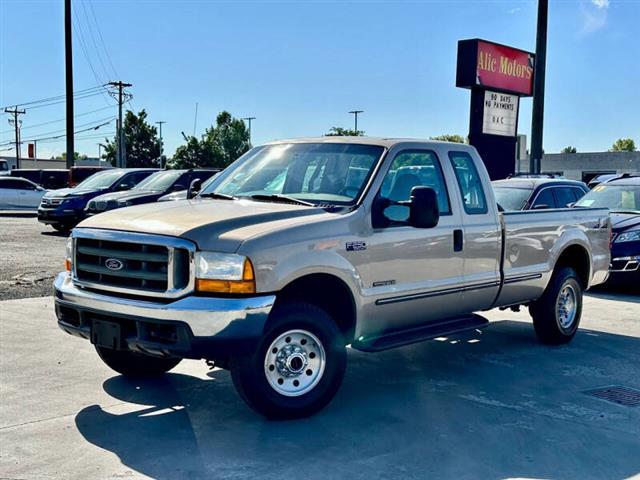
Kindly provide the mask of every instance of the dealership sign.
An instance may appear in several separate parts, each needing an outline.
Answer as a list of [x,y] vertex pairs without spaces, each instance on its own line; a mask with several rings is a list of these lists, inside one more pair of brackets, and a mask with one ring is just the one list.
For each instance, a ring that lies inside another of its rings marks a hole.
[[487,90],[484,96],[483,120],[482,133],[487,134],[509,136],[515,136],[517,127],[519,97],[515,95],[501,93]]
[[456,82],[456,86],[466,88],[491,89],[505,93],[511,93],[521,96],[531,96],[533,91],[534,59],[534,54],[515,48],[490,42],[484,40],[474,39],[459,41],[458,46],[458,58]]

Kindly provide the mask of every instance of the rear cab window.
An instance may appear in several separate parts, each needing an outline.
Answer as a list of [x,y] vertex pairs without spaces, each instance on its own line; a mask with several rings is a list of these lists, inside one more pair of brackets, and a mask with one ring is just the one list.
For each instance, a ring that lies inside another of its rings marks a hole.
[[465,212],[470,215],[482,214],[486,214],[488,211],[486,199],[481,179],[474,162],[472,158],[467,152],[459,151],[450,151],[448,155],[455,172],[456,178],[460,191]]

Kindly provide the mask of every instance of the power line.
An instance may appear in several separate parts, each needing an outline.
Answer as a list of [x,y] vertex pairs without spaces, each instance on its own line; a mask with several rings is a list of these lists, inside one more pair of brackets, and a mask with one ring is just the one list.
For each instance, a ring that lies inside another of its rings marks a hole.
[[[34,138],[21,141],[20,143],[25,143],[33,141],[39,141],[52,139],[56,139],[60,138],[65,137],[65,133],[49,137],[38,138]],[[75,134],[84,132],[92,130],[97,130],[102,127],[107,125],[111,122],[104,122],[102,124],[79,130],[73,132],[75,137]],[[0,146],[4,146],[9,144],[12,142],[5,142],[7,143],[0,144]]]
[[89,36],[93,45],[100,64],[104,73],[106,78],[108,79],[110,75],[106,68],[102,58],[102,54],[98,48],[94,33],[92,28],[84,1],[79,2],[82,8],[84,16],[87,22],[86,26],[89,33]]
[[110,56],[103,37],[100,26],[95,13],[92,2],[88,1],[89,5],[92,16],[95,23],[101,43],[104,51],[107,57],[108,62],[115,76],[115,78],[119,78],[119,75],[116,70]]
[[[56,96],[37,100],[26,102],[21,102],[15,103],[1,107],[3,110],[15,106],[19,106],[23,107],[45,102],[60,100],[64,101],[65,94]],[[93,91],[101,90],[104,91],[105,89],[104,85],[99,85],[74,92],[74,97]]]
[[[112,115],[113,116],[106,117],[88,122],[84,123],[85,124],[76,125],[77,127],[94,126],[99,123],[106,121],[111,121],[115,119],[116,117]],[[61,129],[57,129],[57,130],[38,133],[36,134],[39,135],[48,135],[66,131],[67,130],[63,128]]]

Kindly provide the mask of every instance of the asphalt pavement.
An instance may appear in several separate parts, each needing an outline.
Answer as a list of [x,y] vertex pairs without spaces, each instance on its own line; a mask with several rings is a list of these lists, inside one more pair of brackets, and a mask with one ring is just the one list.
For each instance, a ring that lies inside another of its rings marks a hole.
[[336,398],[327,408],[312,418],[286,422],[268,422],[247,408],[234,391],[227,371],[209,370],[203,362],[184,361],[160,380],[130,381],[104,367],[88,342],[66,335],[56,327],[51,297],[0,302],[0,478],[22,479],[264,479],[302,478],[307,479],[503,479],[507,478],[618,479],[640,477],[640,407],[623,406],[594,397],[586,392],[613,385],[640,389],[640,298],[599,292],[585,298],[582,327],[571,345],[550,348],[537,343],[526,312],[492,311],[487,316],[494,322],[482,331],[373,354],[350,351],[346,379]]
[[0,212],[0,300],[35,297],[51,295],[53,280],[56,274],[64,269],[64,256],[67,235],[56,232],[52,227],[39,223],[33,215],[25,212]]

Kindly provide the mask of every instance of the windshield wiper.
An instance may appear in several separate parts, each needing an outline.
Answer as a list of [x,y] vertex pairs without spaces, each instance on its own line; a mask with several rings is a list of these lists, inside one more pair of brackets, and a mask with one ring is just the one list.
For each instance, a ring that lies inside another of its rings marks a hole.
[[615,210],[611,209],[610,212],[611,213],[622,214],[631,214],[636,215],[640,214],[640,211],[636,210],[623,210],[625,209],[619,210]]
[[316,205],[313,203],[309,202],[285,195],[277,194],[255,194],[248,197],[252,199],[257,200],[275,201],[285,203],[294,203],[300,205],[315,207]]
[[198,196],[202,198],[224,199],[225,200],[235,200],[238,198],[231,195],[220,193],[214,192],[211,192],[207,193],[199,194]]

